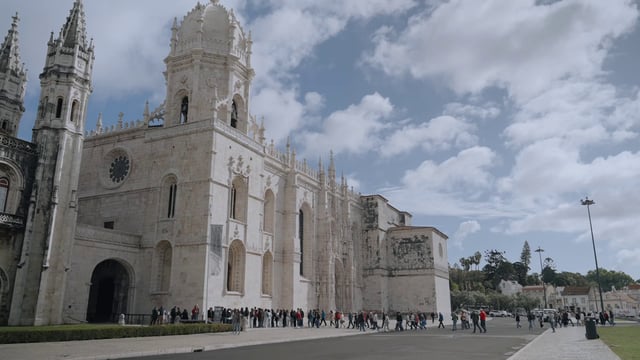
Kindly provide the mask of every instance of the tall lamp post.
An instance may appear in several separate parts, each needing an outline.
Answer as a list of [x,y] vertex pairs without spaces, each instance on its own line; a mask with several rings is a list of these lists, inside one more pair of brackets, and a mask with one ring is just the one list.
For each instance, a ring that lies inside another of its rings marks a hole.
[[596,278],[599,292],[601,311],[603,312],[605,311],[604,306],[602,292],[601,284],[600,280],[598,263],[594,237],[593,232],[592,223],[590,213],[590,205],[594,205],[596,203],[592,199],[588,199],[586,196],[585,199],[581,201],[581,205],[587,206],[589,222],[590,226],[590,230],[594,255],[596,270]]
[[547,302],[546,287],[543,280],[543,274],[542,276],[543,268],[542,264],[541,253],[545,251],[539,246],[535,251],[536,252],[539,254],[540,262],[540,266],[541,270],[540,277],[542,283],[544,300],[544,307],[545,309],[549,306],[547,306]]

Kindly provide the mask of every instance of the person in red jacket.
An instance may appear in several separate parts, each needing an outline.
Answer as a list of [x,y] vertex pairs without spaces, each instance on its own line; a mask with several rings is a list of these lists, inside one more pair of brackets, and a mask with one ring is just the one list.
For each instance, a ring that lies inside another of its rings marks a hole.
[[483,308],[481,308],[479,316],[480,320],[480,332],[482,332],[486,333],[486,320],[487,316]]

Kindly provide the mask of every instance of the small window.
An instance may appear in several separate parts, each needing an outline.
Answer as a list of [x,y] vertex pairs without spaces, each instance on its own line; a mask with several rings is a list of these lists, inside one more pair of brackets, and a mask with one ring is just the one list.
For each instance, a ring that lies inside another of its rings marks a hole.
[[4,120],[2,122],[2,130],[6,130],[7,128],[7,122],[8,121]]
[[107,221],[105,222],[104,223],[104,228],[107,229],[114,229],[115,222],[113,221]]
[[74,123],[77,110],[78,105],[78,101],[74,100],[72,103],[71,113],[70,120],[72,123],[73,121]]
[[177,186],[175,183],[171,183],[170,185],[169,183],[169,194],[168,205],[167,218],[174,218],[175,216],[176,194],[177,196]]
[[180,116],[180,123],[182,124],[187,123],[188,117],[189,104],[189,100],[187,96],[186,96],[182,98]]
[[56,111],[56,118],[60,118],[62,114],[63,100],[62,98],[58,98],[57,102]]
[[236,128],[237,128],[238,122],[238,111],[236,102],[233,99],[232,104],[231,119],[230,123],[231,127]]

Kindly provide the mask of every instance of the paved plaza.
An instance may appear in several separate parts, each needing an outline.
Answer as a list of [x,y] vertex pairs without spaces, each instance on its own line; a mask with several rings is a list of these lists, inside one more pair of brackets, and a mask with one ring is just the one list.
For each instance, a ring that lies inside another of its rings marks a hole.
[[[251,329],[238,335],[229,333],[99,340],[24,344],[10,344],[0,345],[0,353],[3,359],[21,360],[26,359],[72,360],[107,359],[150,357],[159,355],[195,353],[259,345],[274,344],[296,341],[312,340],[328,342],[333,338],[339,338],[352,344],[361,353],[367,351],[366,342],[379,344],[386,340],[390,346],[395,347],[394,352],[385,354],[378,351],[373,358],[382,358],[405,351],[413,354],[430,352],[438,358],[445,358],[445,354],[452,354],[451,360],[456,358],[455,352],[468,358],[477,348],[480,358],[496,358],[492,355],[483,357],[481,345],[486,345],[486,349],[493,349],[493,345],[509,346],[509,350],[501,353],[499,358],[512,360],[549,359],[611,360],[620,359],[600,340],[586,340],[584,327],[571,327],[557,329],[555,333],[548,329],[535,329],[531,332],[524,327],[516,330],[511,319],[493,319],[488,322],[488,332],[484,334],[474,334],[469,330],[452,332],[450,328],[438,329],[430,324],[429,330],[381,333],[374,331],[361,332],[350,329],[337,329],[326,327],[318,329],[302,328]],[[439,344],[450,351],[438,353],[429,345],[421,349],[420,344]],[[460,346],[451,348],[445,344],[455,344]],[[320,352],[313,358],[323,358]],[[252,351],[259,352],[260,348],[256,347]]]

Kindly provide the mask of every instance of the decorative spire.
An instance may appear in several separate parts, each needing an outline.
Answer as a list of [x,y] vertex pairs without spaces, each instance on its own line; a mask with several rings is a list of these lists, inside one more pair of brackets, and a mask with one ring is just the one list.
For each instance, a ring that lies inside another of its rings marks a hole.
[[335,168],[334,155],[332,149],[330,152],[330,161],[328,170],[329,174],[329,177],[334,180],[336,175],[335,172]]
[[76,0],[73,7],[70,11],[70,13],[65,24],[61,30],[59,40],[63,47],[68,48],[73,48],[77,45],[83,50],[88,50],[89,48],[86,36],[86,24],[82,0]]
[[20,62],[18,38],[18,30],[17,30],[19,19],[17,12],[12,18],[13,20],[11,27],[0,48],[0,72],[6,73],[10,70],[17,74],[24,74],[24,65]]
[[98,117],[96,125],[96,133],[100,134],[101,133],[102,133],[103,120],[103,116],[101,112],[100,112],[98,116]]
[[145,103],[145,106],[143,114],[144,122],[146,124],[148,124],[150,114],[149,105],[148,99]]

